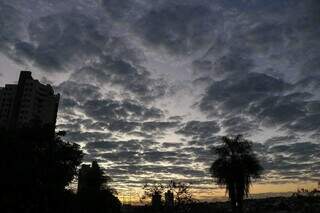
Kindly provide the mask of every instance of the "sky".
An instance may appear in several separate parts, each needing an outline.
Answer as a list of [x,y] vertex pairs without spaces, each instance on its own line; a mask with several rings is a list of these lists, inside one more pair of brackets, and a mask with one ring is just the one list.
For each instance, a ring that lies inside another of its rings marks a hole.
[[54,86],[55,91],[61,94],[57,128],[68,132],[66,140],[80,144],[85,153],[84,161],[89,162],[96,159],[113,179],[113,186],[123,195],[131,194],[137,198],[143,184],[156,181],[165,183],[172,179],[192,183],[193,193],[202,200],[224,195],[224,191],[214,184],[208,170],[215,157],[211,151],[212,147],[219,145],[221,136],[241,134],[253,141],[253,147],[265,170],[262,179],[254,183],[252,193],[269,193],[295,191],[300,187],[314,187],[319,179],[320,159],[320,0],[111,0],[0,0],[0,85],[17,82],[20,70],[31,70],[34,77]]

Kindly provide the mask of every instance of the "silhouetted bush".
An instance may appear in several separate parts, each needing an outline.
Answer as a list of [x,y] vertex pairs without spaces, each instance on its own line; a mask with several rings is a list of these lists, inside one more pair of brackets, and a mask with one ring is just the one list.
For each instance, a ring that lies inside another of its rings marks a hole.
[[77,167],[80,165],[83,154],[78,145],[63,141],[61,137],[54,133],[54,127],[31,125],[34,127],[27,127],[16,130],[0,130],[0,137],[1,151],[0,160],[1,180],[0,200],[1,212],[17,212],[21,213],[26,212],[72,212],[72,203],[75,198],[75,195],[65,189],[74,178],[77,173]]
[[105,174],[101,167],[100,167],[96,161],[93,161],[91,166],[89,165],[83,165],[79,173],[78,192],[77,197],[78,195],[78,204],[79,212],[84,213],[92,213],[90,212],[99,213],[116,213],[120,212],[121,208],[121,203],[118,198],[114,196],[115,190],[111,188],[108,184],[111,180],[111,178]]

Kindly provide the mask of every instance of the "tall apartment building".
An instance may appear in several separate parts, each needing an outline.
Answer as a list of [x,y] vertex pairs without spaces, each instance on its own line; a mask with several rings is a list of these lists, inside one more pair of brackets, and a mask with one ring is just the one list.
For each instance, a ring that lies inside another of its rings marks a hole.
[[55,125],[56,121],[59,101],[60,97],[59,94],[54,94],[53,88],[49,85],[45,85],[41,83],[37,80],[33,79],[30,71],[21,71],[19,79],[18,84],[6,84],[4,88],[0,88],[0,128],[13,129],[19,128],[30,123],[30,122],[35,121],[40,122],[41,125],[49,124],[50,125]]

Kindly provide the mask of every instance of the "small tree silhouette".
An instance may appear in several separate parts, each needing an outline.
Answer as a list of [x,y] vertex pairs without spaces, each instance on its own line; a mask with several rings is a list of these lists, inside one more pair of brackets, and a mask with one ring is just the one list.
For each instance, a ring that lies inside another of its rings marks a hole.
[[[186,213],[191,211],[191,205],[196,201],[192,197],[190,190],[190,184],[182,182],[176,181],[171,180],[168,184],[164,185],[160,183],[146,184],[143,187],[144,191],[144,195],[142,197],[142,201],[148,198],[151,199],[151,206],[153,210],[158,211],[163,210],[166,212],[181,212]],[[162,198],[164,196],[164,204]]]
[[170,181],[168,187],[171,192],[173,192],[174,198],[174,206],[175,212],[182,212],[186,213],[191,211],[191,203],[192,205],[195,201],[196,200],[192,197],[192,193],[190,191],[190,184],[187,183],[174,181],[172,181],[174,180]]
[[210,172],[213,178],[215,178],[217,184],[219,185],[226,186],[226,191],[229,195],[231,202],[233,212],[238,213],[243,212],[243,198],[248,195],[251,183],[254,178],[259,178],[263,169],[260,164],[257,158],[252,149],[252,143],[246,140],[240,135],[233,137],[222,137],[222,145],[212,149],[217,157],[210,168]]
[[107,212],[113,213],[116,212],[120,212],[121,203],[118,198],[113,195],[117,192],[109,186],[109,183],[112,179],[104,173],[103,169],[98,165],[97,161],[93,161],[91,165],[83,165],[79,172],[78,197],[80,209],[80,212],[87,213],[96,212],[94,213]]
[[162,195],[165,188],[161,183],[156,183],[149,185],[150,184],[145,184],[143,187],[144,191],[145,190],[144,194],[142,198],[143,199],[151,198],[151,204],[153,209],[157,211],[158,211],[162,209]]

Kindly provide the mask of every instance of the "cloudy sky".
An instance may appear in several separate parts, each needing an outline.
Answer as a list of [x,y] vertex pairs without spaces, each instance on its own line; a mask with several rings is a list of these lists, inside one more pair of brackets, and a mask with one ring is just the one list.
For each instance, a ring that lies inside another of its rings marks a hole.
[[214,185],[207,171],[214,157],[210,151],[211,147],[217,145],[221,135],[243,134],[254,142],[254,147],[265,169],[264,178],[254,185],[253,193],[283,192],[314,184],[319,178],[320,162],[320,1],[314,0],[117,0],[0,0],[0,85],[17,81],[20,70],[32,70],[33,76],[43,82],[52,84],[61,95],[58,122],[58,128],[68,131],[68,141],[80,143],[86,154],[85,161],[98,160],[114,180],[114,186],[122,193],[138,193],[142,183],[160,180],[165,182],[173,178],[191,182],[198,196],[205,198],[223,195],[223,191]]

